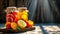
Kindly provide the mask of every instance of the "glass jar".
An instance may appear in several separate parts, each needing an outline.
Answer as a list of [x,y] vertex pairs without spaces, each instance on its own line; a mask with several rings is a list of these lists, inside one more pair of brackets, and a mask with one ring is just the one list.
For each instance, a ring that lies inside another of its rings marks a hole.
[[28,11],[26,7],[19,7],[18,10],[20,14],[20,18],[23,20],[27,21],[28,19]]
[[16,9],[16,7],[7,7],[6,11],[5,9],[6,15],[6,22],[13,22],[14,21],[13,18],[15,16],[12,15],[12,11],[13,13]]
[[6,14],[6,22],[17,22],[18,20],[22,20],[27,21],[28,19],[28,11],[26,7],[18,7],[20,8],[12,7],[7,7],[6,12],[5,10]]

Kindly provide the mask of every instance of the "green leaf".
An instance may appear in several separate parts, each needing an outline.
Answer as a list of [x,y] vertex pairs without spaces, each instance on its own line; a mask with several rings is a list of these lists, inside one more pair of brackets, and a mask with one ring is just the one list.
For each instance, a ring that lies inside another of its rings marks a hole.
[[22,30],[21,29],[18,25],[16,29],[18,30]]

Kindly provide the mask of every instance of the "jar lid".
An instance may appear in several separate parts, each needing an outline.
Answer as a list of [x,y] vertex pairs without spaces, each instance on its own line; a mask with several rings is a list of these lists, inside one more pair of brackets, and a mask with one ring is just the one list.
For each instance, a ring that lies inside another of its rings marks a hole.
[[19,7],[18,10],[24,10],[22,9],[27,10],[27,7]]
[[4,11],[7,12],[12,12],[17,9],[15,8],[17,7],[6,7],[8,8]]

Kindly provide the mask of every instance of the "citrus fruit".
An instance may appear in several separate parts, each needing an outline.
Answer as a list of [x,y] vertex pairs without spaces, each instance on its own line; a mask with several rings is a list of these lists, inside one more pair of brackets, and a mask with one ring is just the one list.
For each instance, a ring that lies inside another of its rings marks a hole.
[[12,14],[7,14],[6,17],[6,22],[13,22],[14,20],[14,15]]
[[25,27],[32,27],[34,24],[34,22],[30,20],[26,21],[27,26]]
[[24,10],[22,13],[28,15],[28,12]]
[[21,13],[19,12],[17,12],[17,18],[20,19]]
[[14,15],[12,14],[7,14],[6,17],[10,17],[14,18]]
[[28,20],[28,16],[24,14],[21,16],[21,20],[22,19],[26,21]]
[[6,22],[13,22],[15,20],[11,17],[6,17]]
[[21,28],[25,28],[26,26],[26,25],[25,21],[21,20],[18,21],[18,26]]
[[11,28],[14,30],[16,30],[17,26],[18,25],[14,22],[11,23]]
[[21,20],[22,12],[19,12],[19,16]]

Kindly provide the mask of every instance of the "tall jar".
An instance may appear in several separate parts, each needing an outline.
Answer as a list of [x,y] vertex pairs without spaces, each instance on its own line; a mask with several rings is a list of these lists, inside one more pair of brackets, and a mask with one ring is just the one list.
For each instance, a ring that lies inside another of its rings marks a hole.
[[13,12],[16,10],[16,7],[7,7],[6,11],[5,9],[6,15],[6,22],[13,22],[14,20],[13,21],[14,17],[13,19],[14,15],[13,17],[12,13]]

